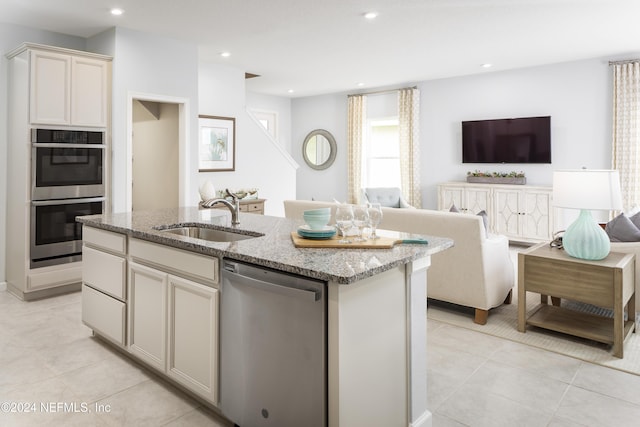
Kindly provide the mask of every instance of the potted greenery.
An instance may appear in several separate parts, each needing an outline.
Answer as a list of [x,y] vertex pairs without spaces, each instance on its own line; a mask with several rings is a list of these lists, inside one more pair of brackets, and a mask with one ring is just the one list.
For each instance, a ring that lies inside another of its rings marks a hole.
[[513,171],[509,172],[482,172],[478,170],[471,172],[467,172],[467,182],[472,183],[480,183],[503,184],[512,184],[521,185],[526,184],[526,178],[524,172],[517,172]]

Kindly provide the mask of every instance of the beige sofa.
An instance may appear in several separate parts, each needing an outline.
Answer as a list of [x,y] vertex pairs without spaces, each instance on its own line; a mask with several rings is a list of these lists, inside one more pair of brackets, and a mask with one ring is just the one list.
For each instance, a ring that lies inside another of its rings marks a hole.
[[[433,256],[431,266],[428,271],[428,281],[427,294],[429,298],[475,308],[475,323],[486,324],[489,309],[511,301],[511,294],[514,283],[514,268],[509,255],[509,246],[508,239],[500,234],[487,236],[481,216],[421,209],[405,209],[383,208],[383,219],[379,228],[404,232],[447,237],[454,240],[454,247]],[[332,207],[332,218],[335,211],[336,203],[315,201],[286,200],[284,203],[285,217],[302,221],[302,214],[304,210],[322,207]]]

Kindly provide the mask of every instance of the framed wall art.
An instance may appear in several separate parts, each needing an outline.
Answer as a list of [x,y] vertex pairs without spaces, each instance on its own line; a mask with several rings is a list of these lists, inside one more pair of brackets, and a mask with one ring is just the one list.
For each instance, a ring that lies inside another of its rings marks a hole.
[[199,115],[199,172],[224,171],[235,171],[235,118],[214,116]]

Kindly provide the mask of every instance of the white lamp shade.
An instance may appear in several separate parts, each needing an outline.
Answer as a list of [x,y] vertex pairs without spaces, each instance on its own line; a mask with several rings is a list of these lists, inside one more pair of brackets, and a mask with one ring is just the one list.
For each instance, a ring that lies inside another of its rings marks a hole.
[[594,170],[580,169],[578,170],[562,170],[554,171],[553,180],[553,203],[555,207],[594,210],[623,210],[618,170]]

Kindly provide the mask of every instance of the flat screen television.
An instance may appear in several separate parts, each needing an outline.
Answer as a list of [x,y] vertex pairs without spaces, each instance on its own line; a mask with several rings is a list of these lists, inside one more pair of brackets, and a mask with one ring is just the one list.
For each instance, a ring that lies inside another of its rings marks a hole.
[[541,117],[536,117],[467,121],[462,121],[462,145],[463,163],[551,163],[550,115]]

